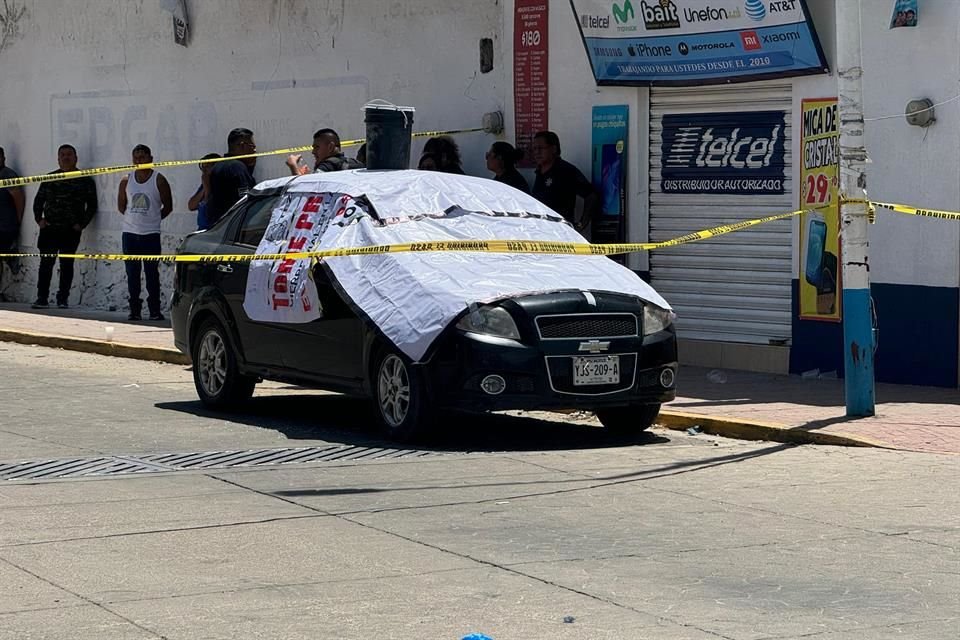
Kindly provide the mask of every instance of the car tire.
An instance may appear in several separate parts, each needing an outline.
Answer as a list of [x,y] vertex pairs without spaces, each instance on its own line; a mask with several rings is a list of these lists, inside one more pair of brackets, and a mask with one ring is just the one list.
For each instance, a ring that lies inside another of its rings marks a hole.
[[229,409],[245,402],[252,396],[258,378],[241,374],[238,369],[236,357],[226,332],[220,322],[212,318],[201,324],[192,346],[193,376],[196,389],[201,402],[206,406],[219,409]]
[[595,412],[598,419],[608,432],[617,435],[626,435],[637,434],[650,428],[654,423],[662,406],[658,404],[635,405],[598,410]]
[[371,369],[374,410],[384,433],[392,440],[400,442],[408,442],[416,440],[428,432],[433,425],[435,413],[431,406],[425,378],[420,368],[413,365],[408,359],[393,348],[382,347],[375,352]]

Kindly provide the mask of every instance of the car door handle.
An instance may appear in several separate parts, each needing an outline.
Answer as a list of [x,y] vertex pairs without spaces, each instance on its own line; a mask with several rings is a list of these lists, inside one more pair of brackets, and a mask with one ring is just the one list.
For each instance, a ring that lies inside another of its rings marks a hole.
[[232,273],[234,270],[231,264],[218,264],[216,269],[220,272],[227,273]]

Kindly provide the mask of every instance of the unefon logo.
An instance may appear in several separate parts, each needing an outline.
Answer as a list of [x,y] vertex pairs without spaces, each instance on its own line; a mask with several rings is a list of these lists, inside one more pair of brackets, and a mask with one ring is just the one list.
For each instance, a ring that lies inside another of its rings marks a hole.
[[762,0],[746,0],[745,7],[745,11],[750,18],[755,21],[761,21],[766,17],[767,11],[765,4]]

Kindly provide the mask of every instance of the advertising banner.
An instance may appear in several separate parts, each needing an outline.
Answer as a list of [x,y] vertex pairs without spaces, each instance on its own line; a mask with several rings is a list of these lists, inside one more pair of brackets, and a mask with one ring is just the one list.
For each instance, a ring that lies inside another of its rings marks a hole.
[[597,84],[604,85],[696,85],[756,80],[829,72],[825,58],[804,0],[570,0]]
[[620,242],[624,241],[626,208],[626,180],[628,121],[629,108],[626,104],[614,106],[594,106],[592,114],[592,182],[601,198],[601,216],[595,222],[591,239],[595,242]]
[[785,113],[781,111],[666,114],[662,117],[661,168],[661,189],[664,193],[683,194],[773,195],[785,194],[786,185],[785,162]]
[[534,167],[531,145],[533,136],[537,131],[548,130],[548,0],[516,0],[514,18],[514,89],[515,111],[515,146],[524,151],[524,158],[518,166]]
[[816,211],[802,213],[800,221],[800,244],[799,305],[801,318],[809,320],[841,321],[840,289],[841,272],[839,236],[839,124],[837,98],[802,100],[801,167],[801,208],[825,207]]

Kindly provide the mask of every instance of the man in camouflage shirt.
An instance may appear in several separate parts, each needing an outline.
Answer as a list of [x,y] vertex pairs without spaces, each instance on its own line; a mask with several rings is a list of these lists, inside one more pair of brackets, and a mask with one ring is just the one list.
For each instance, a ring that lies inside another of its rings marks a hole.
[[[98,204],[96,185],[91,176],[72,179],[41,184],[35,198],[33,208],[35,220],[39,226],[38,248],[41,253],[56,254],[63,253],[70,254],[77,253],[82,231],[91,221],[97,210]],[[38,296],[32,308],[47,308],[49,304],[49,292],[53,269],[57,256],[41,258],[38,280]],[[60,258],[60,279],[56,305],[60,308],[68,308],[68,300],[74,272],[74,259]],[[77,152],[73,146],[65,144],[58,149],[58,170],[51,173],[77,171]]]

